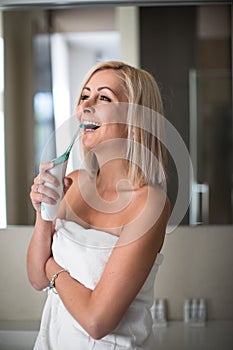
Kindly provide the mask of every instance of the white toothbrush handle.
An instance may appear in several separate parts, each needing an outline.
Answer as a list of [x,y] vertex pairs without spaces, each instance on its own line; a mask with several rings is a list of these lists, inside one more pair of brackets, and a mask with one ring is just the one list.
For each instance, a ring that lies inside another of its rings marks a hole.
[[54,166],[49,172],[53,175],[58,179],[60,184],[58,188],[54,186],[49,183],[45,183],[45,186],[49,187],[53,189],[58,193],[60,197],[54,205],[45,203],[43,201],[41,204],[41,215],[43,219],[44,220],[49,221],[53,221],[56,217],[58,210],[60,202],[63,196],[63,181],[65,174],[67,165],[67,161],[60,164]]

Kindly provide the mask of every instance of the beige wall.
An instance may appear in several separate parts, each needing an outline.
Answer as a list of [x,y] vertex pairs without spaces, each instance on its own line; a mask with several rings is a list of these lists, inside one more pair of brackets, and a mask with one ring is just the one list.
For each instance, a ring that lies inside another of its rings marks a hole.
[[1,229],[0,232],[0,309],[0,320],[39,320],[41,315],[42,306],[46,296],[44,292],[38,292],[34,290],[28,282],[26,270],[26,254],[27,248],[33,228],[29,226],[13,226],[6,229]]
[[[156,282],[156,297],[168,298],[169,319],[182,319],[182,302],[185,297],[206,297],[208,301],[209,313],[209,319],[220,319],[233,320],[233,281],[232,277],[233,257],[232,251],[233,243],[233,231],[231,226],[200,226],[195,228],[181,227],[166,237],[165,244],[162,251],[165,257],[162,265],[159,270]],[[13,226],[6,229],[0,229],[0,320],[39,320],[46,294],[42,292],[34,291],[27,280],[26,267],[26,251],[33,228],[29,226]]]
[[182,319],[182,304],[184,299],[194,297],[194,298],[203,297],[207,299],[208,305],[208,319],[233,319],[233,256],[232,252],[233,242],[233,226],[205,226],[187,227],[181,226],[167,237],[162,251],[164,255],[164,261],[157,276],[155,293],[157,297],[167,298],[168,302],[168,314],[170,319]]

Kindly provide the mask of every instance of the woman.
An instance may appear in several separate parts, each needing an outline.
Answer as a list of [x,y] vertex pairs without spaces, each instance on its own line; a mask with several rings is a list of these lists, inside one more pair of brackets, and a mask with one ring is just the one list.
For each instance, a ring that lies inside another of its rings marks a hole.
[[163,257],[160,253],[163,243],[170,210],[169,203],[162,185],[165,181],[165,149],[160,139],[163,110],[159,90],[152,76],[146,72],[120,62],[106,62],[98,65],[90,72],[83,86],[77,105],[77,118],[84,127],[81,143],[87,169],[74,171],[64,180],[65,194],[60,206],[55,222],[44,221],[41,216],[40,206],[42,201],[53,205],[59,197],[56,192],[43,183],[48,182],[57,186],[59,182],[49,172],[54,163],[42,164],[40,173],[35,179],[31,189],[30,197],[37,214],[35,227],[28,251],[27,264],[29,280],[35,289],[41,290],[51,284],[42,318],[41,327],[35,349],[130,349],[153,349],[152,319],[150,311],[154,296],[153,290],[155,275]]

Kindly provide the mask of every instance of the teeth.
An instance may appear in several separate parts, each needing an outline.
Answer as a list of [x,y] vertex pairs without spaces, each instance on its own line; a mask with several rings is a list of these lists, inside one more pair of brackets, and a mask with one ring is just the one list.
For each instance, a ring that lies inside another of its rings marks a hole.
[[83,120],[84,130],[87,131],[94,131],[100,127],[101,125],[101,123],[94,121],[87,120]]
[[96,122],[94,121],[84,120],[83,123],[85,126],[92,125],[97,126],[101,126],[101,123]]

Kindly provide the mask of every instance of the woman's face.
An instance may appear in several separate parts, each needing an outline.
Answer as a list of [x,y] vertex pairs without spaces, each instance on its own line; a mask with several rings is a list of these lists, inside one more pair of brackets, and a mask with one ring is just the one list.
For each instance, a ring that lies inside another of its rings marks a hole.
[[82,141],[84,146],[88,149],[93,149],[102,142],[113,139],[127,138],[126,115],[127,98],[124,91],[123,82],[113,69],[105,69],[107,70],[98,71],[92,76],[83,89],[80,102],[77,108],[79,121],[84,125]]

